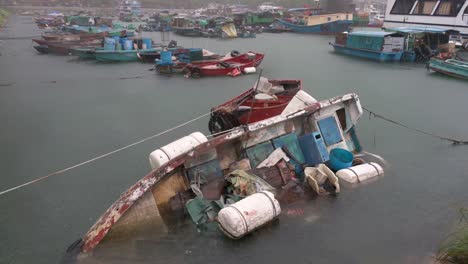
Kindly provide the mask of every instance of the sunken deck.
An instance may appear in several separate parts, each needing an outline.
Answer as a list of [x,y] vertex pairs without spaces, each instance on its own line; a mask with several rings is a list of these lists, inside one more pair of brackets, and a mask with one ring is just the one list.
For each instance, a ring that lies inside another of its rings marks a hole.
[[355,125],[362,114],[362,110],[358,96],[354,94],[348,94],[312,104],[301,110],[286,116],[281,115],[245,126],[239,127],[230,132],[214,138],[197,146],[186,154],[180,155],[147,175],[126,191],[98,220],[82,239],[71,251],[78,249],[80,259],[92,255],[95,248],[104,247],[118,241],[133,239],[137,240],[147,236],[156,237],[165,235],[174,218],[168,203],[172,197],[190,188],[189,182],[193,179],[194,174],[205,173],[208,179],[215,180],[213,176],[222,177],[228,172],[231,164],[246,158],[250,159],[254,168],[269,152],[274,150],[274,140],[286,135],[293,134],[298,137],[318,131],[322,133],[328,150],[339,147],[356,153],[360,151],[360,147],[355,131]]

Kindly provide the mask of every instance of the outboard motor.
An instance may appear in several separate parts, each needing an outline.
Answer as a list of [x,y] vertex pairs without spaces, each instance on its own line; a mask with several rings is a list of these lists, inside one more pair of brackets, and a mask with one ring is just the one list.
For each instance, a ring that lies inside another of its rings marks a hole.
[[171,40],[168,45],[169,48],[173,48],[177,47],[177,43],[178,45],[177,41],[173,40]]

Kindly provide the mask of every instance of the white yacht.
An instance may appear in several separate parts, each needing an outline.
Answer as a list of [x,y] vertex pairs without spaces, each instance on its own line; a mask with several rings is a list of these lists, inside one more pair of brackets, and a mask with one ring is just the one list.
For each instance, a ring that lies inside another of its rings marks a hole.
[[384,22],[384,27],[391,28],[391,27],[414,26],[421,27],[444,28],[449,28],[457,30],[467,39],[468,37],[468,0],[388,0]]

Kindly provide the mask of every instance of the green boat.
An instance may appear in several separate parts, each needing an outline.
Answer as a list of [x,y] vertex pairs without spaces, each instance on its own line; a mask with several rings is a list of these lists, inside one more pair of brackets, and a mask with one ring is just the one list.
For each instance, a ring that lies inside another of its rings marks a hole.
[[96,58],[95,53],[96,50],[103,50],[103,48],[101,47],[95,48],[97,47],[78,47],[76,48],[72,48],[71,51],[72,56],[77,56],[81,59],[94,59]]
[[[96,50],[95,53],[95,58],[97,61],[106,62],[129,62],[138,61],[139,59],[137,53],[138,55],[139,50]],[[152,52],[157,51],[157,49],[146,49],[145,52]]]
[[461,61],[452,59],[444,60],[433,58],[432,58],[429,63],[429,69],[439,73],[463,79],[468,80],[468,62]]

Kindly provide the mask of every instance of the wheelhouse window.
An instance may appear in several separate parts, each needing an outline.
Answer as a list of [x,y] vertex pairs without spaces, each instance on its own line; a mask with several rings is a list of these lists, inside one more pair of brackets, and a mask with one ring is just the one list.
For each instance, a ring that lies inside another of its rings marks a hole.
[[414,4],[414,0],[396,0],[396,1],[390,13],[393,14],[409,14]]
[[442,0],[444,1],[440,1],[440,3],[434,15],[441,16],[451,16],[455,17],[460,11],[465,1],[466,0]]
[[437,1],[419,1],[417,2],[412,14],[425,15],[431,15],[433,10],[437,3]]

